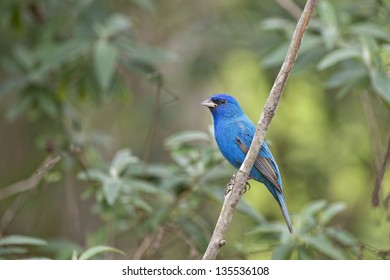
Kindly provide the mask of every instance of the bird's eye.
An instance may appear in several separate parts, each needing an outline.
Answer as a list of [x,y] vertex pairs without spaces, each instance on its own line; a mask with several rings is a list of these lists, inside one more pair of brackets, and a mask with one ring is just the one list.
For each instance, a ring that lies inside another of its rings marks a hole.
[[225,99],[221,99],[220,102],[221,104],[225,104],[226,102],[226,100]]

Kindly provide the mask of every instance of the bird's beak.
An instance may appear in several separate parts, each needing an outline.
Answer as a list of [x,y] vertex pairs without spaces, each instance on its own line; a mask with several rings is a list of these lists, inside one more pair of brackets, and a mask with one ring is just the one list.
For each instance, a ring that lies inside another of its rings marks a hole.
[[216,104],[209,98],[210,99],[205,100],[202,102],[200,104],[207,107],[212,108],[214,108],[218,105]]

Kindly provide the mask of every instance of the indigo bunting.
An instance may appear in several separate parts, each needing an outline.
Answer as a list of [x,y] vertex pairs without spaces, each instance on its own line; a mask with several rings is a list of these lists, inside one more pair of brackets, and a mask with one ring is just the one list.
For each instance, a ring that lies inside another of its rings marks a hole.
[[[256,128],[252,121],[247,117],[234,97],[226,94],[215,94],[200,104],[209,108],[212,114],[214,121],[214,132],[216,141],[222,154],[235,168],[239,169],[244,160],[252,141]],[[280,172],[275,160],[266,142],[264,141],[249,175],[249,179],[254,179],[264,184],[278,203],[287,225],[291,234],[293,232],[291,223],[282,188],[282,182]]]

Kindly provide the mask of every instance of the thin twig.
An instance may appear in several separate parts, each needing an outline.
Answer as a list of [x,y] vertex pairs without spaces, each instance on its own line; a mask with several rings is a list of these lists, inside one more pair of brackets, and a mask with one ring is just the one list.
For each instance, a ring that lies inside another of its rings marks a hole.
[[287,12],[294,17],[294,18],[299,19],[302,12],[301,8],[292,0],[275,0],[279,5],[281,7]]
[[0,194],[0,200],[4,199],[16,194],[30,190],[34,189],[40,182],[44,175],[44,173],[50,169],[63,158],[63,154],[59,154],[55,156],[53,155],[49,155],[29,178],[12,184],[8,186],[1,189]]
[[236,207],[244,189],[251,169],[257,156],[264,139],[267,129],[274,115],[277,108],[285,85],[296,59],[299,48],[305,31],[318,0],[308,0],[297,25],[288,50],[283,64],[271,90],[268,98],[264,106],[261,116],[257,125],[255,134],[250,148],[243,163],[240,168],[235,177],[232,190],[225,197],[221,212],[212,236],[203,258],[204,260],[215,259],[218,254],[220,249],[225,243],[225,236],[232,219]]
[[[374,189],[372,195],[372,203],[375,208],[379,205],[380,200],[379,198],[383,180],[387,165],[389,161],[390,155],[390,132],[389,134],[387,144],[387,149],[385,153],[384,158],[381,165],[379,166],[376,177]],[[385,202],[385,208],[386,206],[387,202],[386,204]]]
[[156,90],[156,102],[152,118],[152,121],[150,126],[149,129],[146,142],[144,156],[143,160],[147,166],[150,159],[151,152],[153,144],[155,137],[156,129],[160,113],[161,105],[161,99],[162,81],[159,80],[157,83]]

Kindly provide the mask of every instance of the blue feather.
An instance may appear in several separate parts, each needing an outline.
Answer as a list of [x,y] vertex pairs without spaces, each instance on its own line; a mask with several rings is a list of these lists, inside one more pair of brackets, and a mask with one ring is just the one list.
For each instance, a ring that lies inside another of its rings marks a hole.
[[[214,119],[214,125],[215,139],[222,154],[235,168],[239,169],[251,144],[256,128],[252,121],[245,115],[235,98],[226,94],[215,94],[200,104],[209,107]],[[264,141],[254,165],[248,177],[264,184],[271,193],[279,205],[289,230],[292,234],[292,227],[287,207],[285,201],[282,186],[282,182],[280,172],[276,162],[266,142]]]

